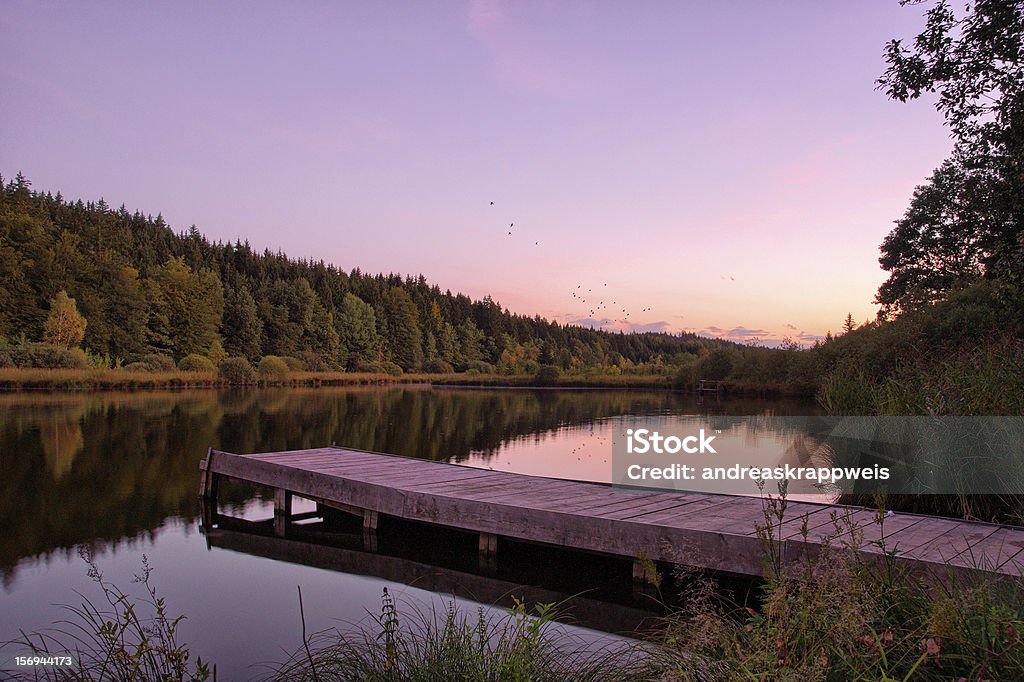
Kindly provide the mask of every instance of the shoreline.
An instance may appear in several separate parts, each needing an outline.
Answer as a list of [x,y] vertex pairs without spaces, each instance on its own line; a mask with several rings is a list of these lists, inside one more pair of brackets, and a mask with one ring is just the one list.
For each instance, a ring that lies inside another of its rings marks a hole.
[[[242,387],[307,387],[413,385],[465,388],[670,390],[690,393],[693,389],[677,385],[669,374],[621,375],[612,376],[574,375],[561,376],[557,381],[539,383],[534,375],[476,374],[457,373],[439,374],[413,373],[400,375],[354,372],[292,372],[285,381],[240,383],[229,382],[213,372],[170,371],[164,372],[131,372],[120,369],[95,369],[89,370],[0,368],[0,393],[39,392],[85,392],[151,390],[182,390]],[[812,393],[795,386],[727,384],[722,396],[813,398]]]
[[164,372],[130,372],[120,369],[87,370],[47,369],[20,369],[0,368],[0,392],[11,393],[29,391],[85,391],[169,389],[173,390],[242,387],[302,387],[392,385],[428,385],[459,387],[502,388],[672,388],[670,377],[663,375],[644,375],[620,378],[616,377],[577,376],[564,377],[554,384],[538,385],[533,375],[468,374],[462,373],[440,374],[412,373],[400,375],[356,372],[291,372],[286,380],[238,383],[225,380],[213,372],[170,371]]

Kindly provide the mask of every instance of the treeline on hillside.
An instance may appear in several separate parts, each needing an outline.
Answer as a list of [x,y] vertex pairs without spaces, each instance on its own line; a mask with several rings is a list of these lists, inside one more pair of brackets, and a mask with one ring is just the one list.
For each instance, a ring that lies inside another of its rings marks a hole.
[[[50,351],[31,342],[62,338],[53,317],[73,299],[71,315],[81,315],[81,334],[56,345],[84,345],[91,357],[111,366],[147,358],[203,356],[216,361],[232,355],[254,361],[266,355],[300,359],[306,369],[451,372],[472,369],[510,373],[533,373],[546,364],[572,373],[596,369],[606,373],[657,371],[734,344],[689,334],[625,334],[604,332],[510,313],[488,297],[478,302],[430,284],[422,276],[366,275],[357,269],[347,273],[328,263],[292,259],[281,253],[257,252],[246,243],[211,243],[195,228],[177,235],[160,215],[154,217],[97,202],[67,201],[59,194],[36,192],[21,174],[0,186],[0,273],[6,286],[0,289],[0,337],[21,345],[23,355],[44,356]],[[30,357],[25,365],[46,365],[46,358]]]

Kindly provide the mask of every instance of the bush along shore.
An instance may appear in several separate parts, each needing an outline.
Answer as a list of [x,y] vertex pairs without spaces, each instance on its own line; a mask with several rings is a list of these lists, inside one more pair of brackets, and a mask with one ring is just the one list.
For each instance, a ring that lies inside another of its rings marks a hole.
[[119,368],[66,368],[10,367],[0,368],[0,390],[98,391],[107,390],[215,388],[235,386],[343,386],[411,384],[478,387],[619,388],[673,389],[671,378],[660,375],[644,375],[608,376],[596,374],[567,375],[503,374],[476,371],[442,373],[367,371],[309,371],[284,364],[288,358],[268,356],[254,366],[243,358],[227,358],[216,367],[205,357],[203,363],[181,361],[176,368],[172,362],[168,368],[138,361]]

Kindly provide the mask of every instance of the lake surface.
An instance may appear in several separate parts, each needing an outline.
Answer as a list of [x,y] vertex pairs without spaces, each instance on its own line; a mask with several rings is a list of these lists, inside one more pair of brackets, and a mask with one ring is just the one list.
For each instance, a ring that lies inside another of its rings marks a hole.
[[[198,653],[218,664],[219,679],[246,679],[265,671],[249,666],[282,660],[302,644],[296,587],[301,585],[308,629],[345,628],[379,611],[381,588],[388,586],[408,608],[437,601],[431,588],[469,602],[505,585],[532,584],[554,593],[573,594],[589,590],[587,598],[618,604],[620,610],[595,608],[587,612],[607,630],[631,628],[640,610],[629,592],[628,565],[620,577],[616,563],[520,551],[486,584],[457,578],[472,573],[473,543],[446,542],[412,531],[381,537],[380,558],[341,549],[303,550],[240,537],[213,541],[199,531],[198,464],[209,447],[240,453],[320,447],[331,444],[530,474],[609,482],[611,474],[611,432],[623,419],[656,415],[817,415],[814,404],[773,400],[698,400],[690,395],[659,391],[480,389],[412,387],[311,388],[70,394],[4,394],[0,403],[0,642],[49,626],[66,615],[57,606],[99,596],[77,548],[88,545],[106,578],[130,592],[144,554],[154,569],[151,580],[175,613],[188,614],[180,635]],[[231,514],[253,520],[272,516],[272,502],[253,489],[233,488],[226,493]],[[427,566],[442,564],[440,574]]]

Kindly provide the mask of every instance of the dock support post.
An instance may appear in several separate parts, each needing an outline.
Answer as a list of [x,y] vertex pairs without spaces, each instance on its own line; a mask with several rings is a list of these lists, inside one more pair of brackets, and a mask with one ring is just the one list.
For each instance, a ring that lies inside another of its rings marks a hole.
[[656,565],[643,551],[632,561],[632,576],[634,592],[639,592],[647,594],[651,593],[656,590],[660,582]]
[[497,567],[497,534],[482,532],[479,535],[479,559],[481,572],[488,573],[496,571]]
[[377,546],[378,512],[373,510],[363,509],[363,539],[364,549],[369,552],[377,552]]
[[217,493],[217,476],[212,470],[212,463],[214,451],[209,447],[206,458],[200,462],[200,467],[202,471],[199,494],[200,498],[204,500],[211,500],[216,501]]
[[279,537],[285,537],[291,514],[292,502],[292,493],[284,489],[278,488],[275,492],[274,521],[274,533]]
[[206,458],[200,462],[201,474],[199,495],[201,503],[201,528],[211,529],[217,520],[217,502],[218,476],[212,470],[212,461],[214,452],[211,446],[208,450]]

